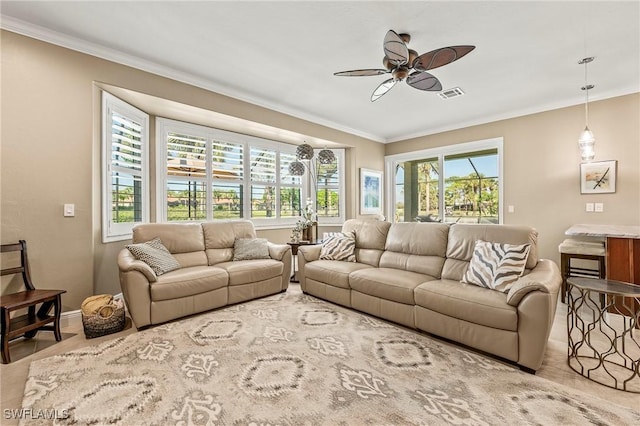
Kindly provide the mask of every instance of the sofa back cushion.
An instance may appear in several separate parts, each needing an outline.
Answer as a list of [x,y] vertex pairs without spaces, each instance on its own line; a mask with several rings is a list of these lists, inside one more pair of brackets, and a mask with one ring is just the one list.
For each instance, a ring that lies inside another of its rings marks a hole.
[[206,222],[201,224],[204,234],[205,248],[209,266],[219,263],[233,260],[233,250],[236,238],[256,238],[256,233],[252,222],[247,220],[230,220],[228,221],[222,221]]
[[205,249],[203,231],[201,225],[196,223],[180,224],[150,223],[137,225],[133,229],[133,243],[135,244],[149,241],[155,238],[159,238],[163,244],[180,264],[181,267],[202,266],[207,265],[207,258],[204,251]]
[[375,267],[379,265],[380,258],[384,250],[388,232],[391,225],[390,222],[375,220],[351,219],[344,222],[342,229],[343,233],[353,232],[355,234],[356,244],[355,254],[357,262],[371,265]]
[[442,273],[442,279],[461,280],[473,255],[475,245],[478,240],[506,244],[531,244],[525,268],[529,270],[534,268],[538,262],[537,243],[538,232],[532,227],[512,225],[478,224],[454,224],[450,227],[445,264]]
[[393,223],[389,230],[385,246],[385,250],[380,259],[380,267],[399,269],[416,272],[440,278],[446,255],[449,225],[437,223],[406,222],[408,223]]

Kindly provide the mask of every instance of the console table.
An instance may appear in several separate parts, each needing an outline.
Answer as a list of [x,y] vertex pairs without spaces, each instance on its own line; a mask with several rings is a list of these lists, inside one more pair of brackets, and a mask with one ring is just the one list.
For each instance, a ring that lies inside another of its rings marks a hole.
[[636,393],[640,393],[640,331],[636,329],[640,321],[640,286],[633,285],[613,280],[573,277],[568,279],[569,286],[567,319],[568,351],[568,364],[574,371],[595,382],[620,390]]

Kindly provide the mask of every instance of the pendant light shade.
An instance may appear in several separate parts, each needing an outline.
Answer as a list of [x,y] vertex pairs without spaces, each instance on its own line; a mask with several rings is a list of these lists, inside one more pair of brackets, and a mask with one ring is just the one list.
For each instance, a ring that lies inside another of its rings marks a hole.
[[297,147],[296,151],[296,155],[298,160],[310,160],[312,159],[314,155],[314,151],[312,146],[308,144],[302,144]]
[[301,176],[303,175],[305,171],[305,167],[303,163],[297,160],[290,163],[288,169],[290,175],[295,176]]
[[591,130],[587,126],[581,134],[579,138],[579,146],[581,153],[581,157],[582,161],[590,161],[594,159],[595,155],[594,147],[595,145],[595,138]]
[[595,152],[594,148],[595,144],[595,138],[592,131],[588,128],[588,114],[589,90],[594,88],[595,86],[587,83],[587,64],[593,61],[595,57],[587,57],[578,62],[580,65],[584,64],[585,70],[585,85],[580,88],[585,91],[586,95],[585,104],[585,128],[580,135],[578,142],[582,161],[589,161],[593,160],[595,156]]
[[318,158],[320,163],[323,164],[332,164],[335,160],[335,156],[334,152],[330,150],[325,148],[318,153]]

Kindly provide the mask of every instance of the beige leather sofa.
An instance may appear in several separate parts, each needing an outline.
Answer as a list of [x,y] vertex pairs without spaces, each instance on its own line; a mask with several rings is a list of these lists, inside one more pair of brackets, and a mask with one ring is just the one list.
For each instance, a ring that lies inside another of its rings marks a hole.
[[[343,226],[343,232],[355,231],[357,263],[319,259],[321,246],[302,246],[298,251],[299,275],[302,290],[306,293],[410,327],[415,328],[458,342],[516,363],[524,370],[534,372],[541,366],[548,338],[554,318],[561,279],[557,265],[549,260],[537,259],[537,231],[524,226],[424,223],[399,223],[365,220],[348,220]],[[531,243],[525,272],[507,293],[460,282],[470,262],[476,240],[513,244]]]
[[137,328],[160,323],[192,314],[284,291],[288,288],[291,271],[291,246],[268,243],[270,259],[261,259],[232,261],[235,238],[256,238],[254,227],[249,220],[180,224],[141,224],[133,228],[133,243],[146,242],[158,237],[180,264],[180,269],[157,276],[147,264],[135,258],[126,248],[119,253],[118,262],[121,287],[130,314]]

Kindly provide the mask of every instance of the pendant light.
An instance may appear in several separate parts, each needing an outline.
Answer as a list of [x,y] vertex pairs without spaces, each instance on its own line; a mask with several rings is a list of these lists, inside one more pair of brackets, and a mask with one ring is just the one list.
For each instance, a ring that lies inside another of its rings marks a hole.
[[590,161],[594,159],[595,155],[594,147],[595,143],[595,138],[588,126],[588,114],[589,90],[594,88],[595,86],[587,83],[587,64],[593,61],[595,57],[587,57],[578,62],[580,65],[584,64],[585,72],[585,85],[580,88],[585,91],[586,95],[585,108],[585,128],[581,134],[578,141],[581,154],[582,161]]

